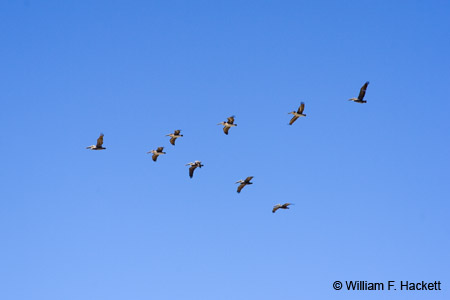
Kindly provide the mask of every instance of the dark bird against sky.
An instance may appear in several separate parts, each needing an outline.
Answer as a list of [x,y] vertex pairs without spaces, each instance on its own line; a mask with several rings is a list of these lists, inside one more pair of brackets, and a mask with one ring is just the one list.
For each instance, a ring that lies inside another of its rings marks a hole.
[[248,177],[244,180],[240,180],[235,183],[240,183],[240,184],[237,189],[237,192],[240,193],[243,188],[247,185],[250,185],[254,183],[250,182],[253,177],[254,176],[250,176]]
[[278,204],[274,206],[272,212],[274,213],[279,209],[289,209],[289,207],[288,206],[293,204],[291,203],[285,203],[283,204]]
[[358,98],[352,98],[348,100],[351,101],[358,103],[365,103],[368,101],[364,100],[363,100],[365,96],[366,90],[369,84],[369,81],[367,81],[361,88],[359,93]]
[[192,178],[194,174],[194,171],[197,167],[200,168],[204,166],[205,165],[201,164],[201,161],[194,161],[196,162],[191,162],[185,165],[188,166],[188,165],[190,166],[189,171],[189,177]]
[[87,149],[94,150],[104,150],[107,148],[102,147],[103,143],[103,139],[104,135],[102,132],[97,140],[97,144],[96,145],[92,145],[85,148]]

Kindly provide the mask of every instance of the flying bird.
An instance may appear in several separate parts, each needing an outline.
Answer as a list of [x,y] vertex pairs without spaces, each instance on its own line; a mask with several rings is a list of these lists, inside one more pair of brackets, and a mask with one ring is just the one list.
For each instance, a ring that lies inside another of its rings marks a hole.
[[301,102],[301,104],[298,109],[297,111],[293,111],[288,114],[290,114],[294,115],[291,120],[290,119],[289,125],[291,125],[300,117],[306,117],[306,114],[303,114],[303,111],[305,106],[304,102]]
[[369,84],[369,81],[368,81],[361,87],[360,92],[358,98],[352,98],[348,100],[351,101],[358,103],[365,103],[368,101],[364,100],[363,101],[366,91],[366,90]]
[[86,147],[86,149],[95,150],[103,150],[107,149],[102,146],[103,144],[103,139],[104,135],[102,132],[97,140],[97,144],[96,145],[92,145],[88,147]]
[[190,166],[189,171],[189,177],[192,178],[194,173],[194,170],[198,167],[200,168],[204,166],[205,165],[201,164],[201,161],[194,161],[196,162],[191,162],[185,165],[188,166],[188,165]]
[[250,185],[254,183],[250,182],[252,180],[253,176],[250,176],[248,177],[244,180],[240,180],[235,183],[240,183],[240,184],[237,189],[237,192],[240,193],[243,188],[247,185]]
[[226,122],[222,122],[217,124],[218,125],[224,125],[223,130],[226,135],[228,135],[228,132],[231,127],[236,127],[237,125],[238,124],[234,124],[234,120],[235,116],[230,116],[232,117],[228,117]]
[[289,209],[289,207],[288,206],[293,204],[291,203],[285,203],[283,204],[278,204],[274,206],[272,212],[274,213],[279,209]]
[[163,152],[164,147],[159,147],[155,150],[152,150],[148,152],[147,153],[147,154],[151,153],[153,154],[152,156],[152,160],[156,162],[159,155],[166,154],[166,152]]
[[180,134],[180,131],[182,130],[175,130],[174,133],[172,133],[165,136],[169,136],[171,137],[170,142],[173,145],[175,145],[175,142],[177,138],[182,137],[184,136]]

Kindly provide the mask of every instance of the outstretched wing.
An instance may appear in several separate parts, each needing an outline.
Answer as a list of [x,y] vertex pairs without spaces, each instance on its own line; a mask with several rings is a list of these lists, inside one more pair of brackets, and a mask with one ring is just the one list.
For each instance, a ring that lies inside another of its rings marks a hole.
[[97,140],[96,148],[97,146],[97,148],[101,148],[102,147],[104,134],[102,132]]
[[274,213],[282,206],[278,204],[274,206],[272,212]]
[[173,145],[175,145],[175,141],[176,139],[177,138],[173,137],[170,139],[170,143]]
[[226,135],[228,135],[228,130],[229,132],[230,127],[224,126],[223,130]]
[[195,165],[194,165],[190,167],[189,170],[189,174],[190,178],[192,178],[194,173],[194,169],[195,170],[197,166]]
[[227,120],[229,124],[234,124],[234,116],[230,116],[232,117],[228,117]]
[[244,188],[246,184],[245,183],[241,183],[238,187],[237,189],[237,193],[240,193],[243,188]]
[[180,130],[175,130],[174,133],[174,135],[179,135],[180,134]]
[[300,114],[302,114],[304,110],[305,105],[304,102],[301,102],[300,108],[299,106],[297,113],[298,112]]
[[358,98],[358,100],[363,100],[366,92],[367,86],[368,88],[369,81],[368,81],[361,87],[360,92]]
[[250,180],[255,176],[250,176],[246,178],[245,181],[246,183],[250,182]]
[[290,205],[292,204],[290,203],[283,203],[285,204],[281,205],[282,208],[286,208]]
[[289,123],[289,125],[292,125],[299,117],[298,116],[294,116],[294,118],[293,116]]
[[157,161],[158,155],[154,154],[153,153],[152,160],[156,162]]
[[165,147],[158,147],[156,151],[158,152],[162,152],[164,148]]

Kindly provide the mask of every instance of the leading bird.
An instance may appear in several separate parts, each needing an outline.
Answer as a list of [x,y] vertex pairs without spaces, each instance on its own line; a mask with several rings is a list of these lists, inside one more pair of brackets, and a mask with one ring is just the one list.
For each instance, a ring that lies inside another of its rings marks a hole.
[[351,101],[352,101],[356,103],[365,103],[367,102],[364,98],[366,91],[367,88],[369,84],[369,81],[368,81],[361,87],[360,92],[357,98],[352,98],[348,100]]

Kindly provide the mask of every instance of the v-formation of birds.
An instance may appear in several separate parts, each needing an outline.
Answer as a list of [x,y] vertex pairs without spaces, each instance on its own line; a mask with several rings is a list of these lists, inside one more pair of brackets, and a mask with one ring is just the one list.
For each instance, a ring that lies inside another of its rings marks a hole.
[[[297,111],[293,111],[289,113],[293,115],[289,123],[291,126],[299,117],[307,117],[303,112],[306,104],[302,101]],[[361,88],[359,94],[357,98],[351,98],[348,100],[357,103],[368,103],[364,99],[367,88],[369,84],[367,80]],[[221,122],[216,125],[223,125],[223,131],[227,136],[231,127],[236,127],[235,120],[235,116],[227,117],[227,121]],[[103,145],[104,134],[102,132],[97,140],[97,144],[86,147],[86,149],[95,150],[104,150],[106,149]],[[200,161],[194,161],[185,165],[189,167],[189,177],[192,178],[194,174],[195,169],[200,168],[204,166]],[[246,178],[246,179],[237,181],[236,184],[239,183],[239,185],[237,189],[237,193],[240,193],[245,186],[254,184],[250,181],[253,179],[253,175]],[[153,154],[152,159],[155,163],[159,156],[167,153],[163,151],[164,147],[159,147],[155,150],[152,150],[146,153],[149,154]],[[174,133],[167,134],[170,138],[170,143],[175,146],[176,139],[184,136],[180,134],[181,130],[175,130]],[[275,213],[279,209],[289,209],[288,205],[292,205],[292,203],[286,203],[282,204],[277,204],[273,207],[272,212]]]

